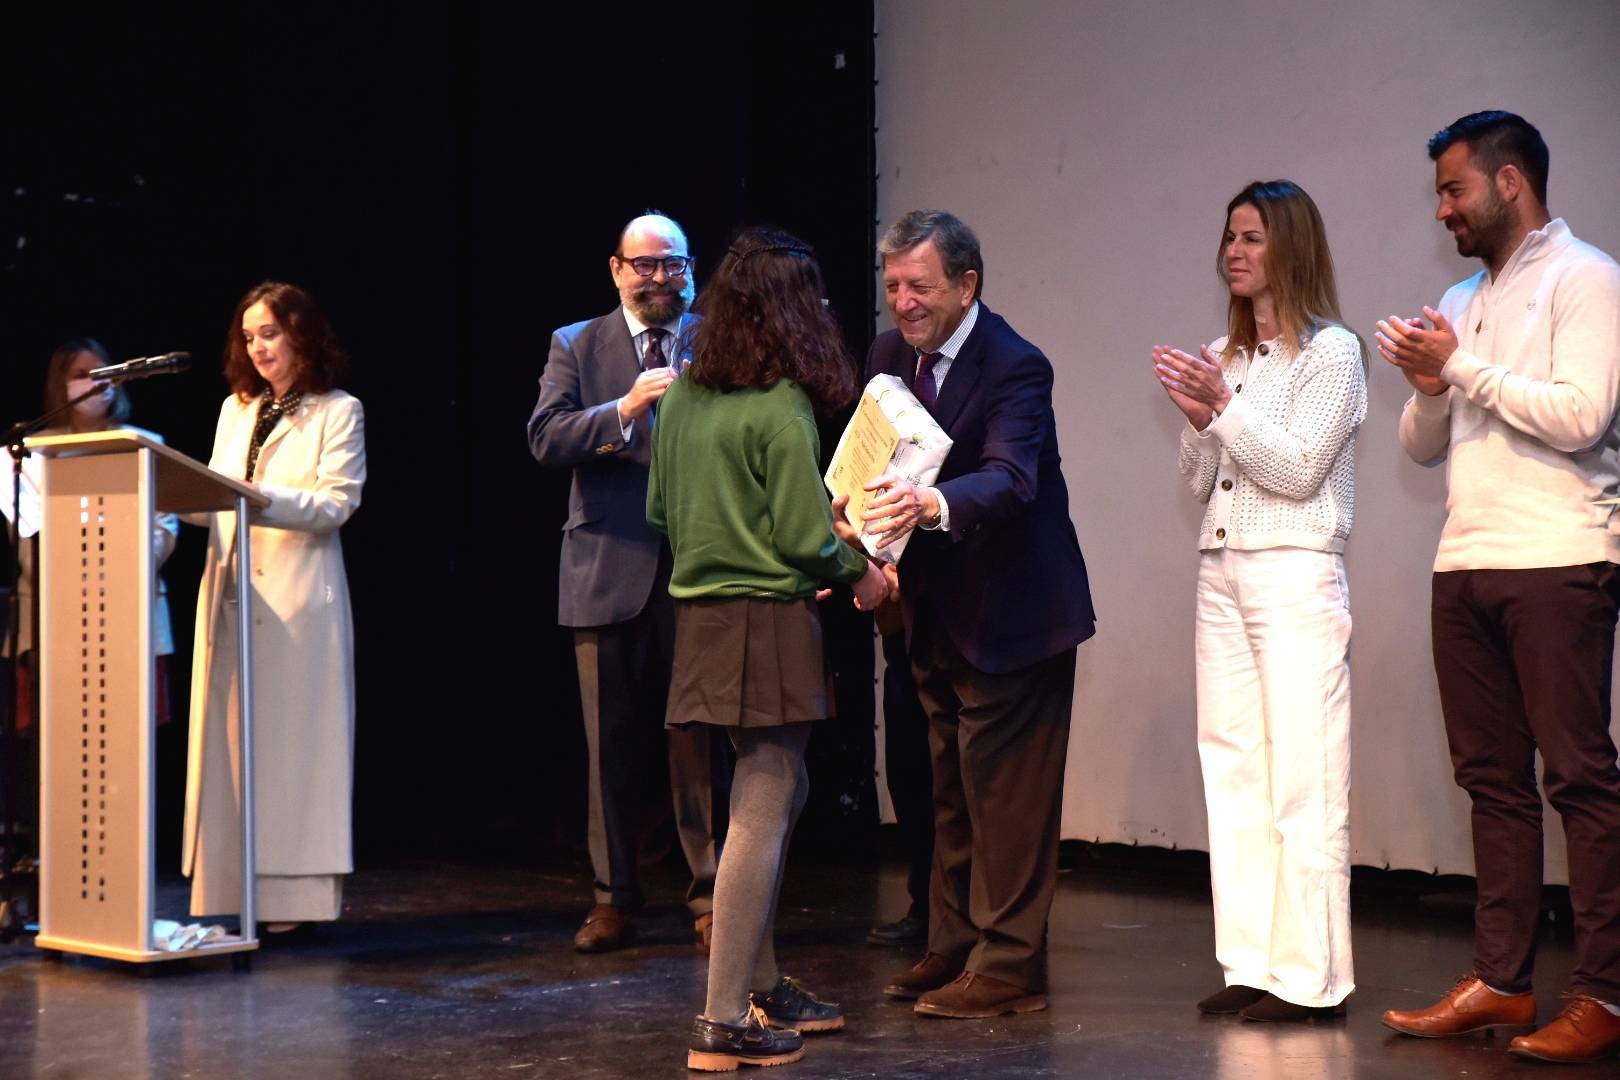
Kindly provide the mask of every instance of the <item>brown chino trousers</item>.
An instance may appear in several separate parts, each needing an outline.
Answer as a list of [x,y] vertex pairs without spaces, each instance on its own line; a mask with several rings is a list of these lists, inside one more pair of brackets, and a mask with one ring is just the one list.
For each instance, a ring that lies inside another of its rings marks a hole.
[[1437,572],[1432,582],[1432,635],[1437,678],[1456,781],[1472,798],[1472,831],[1478,890],[1475,920],[1475,973],[1496,990],[1517,994],[1531,990],[1543,869],[1542,803],[1534,771],[1535,751],[1542,753],[1547,799],[1560,814],[1566,834],[1577,960],[1569,989],[1620,1005],[1620,774],[1609,729],[1612,657],[1617,612],[1620,608],[1620,568],[1606,562],[1555,568]]
[[935,814],[934,852],[930,890],[928,950],[964,964],[967,970],[1037,992],[1046,991],[1046,926],[1056,887],[1062,794],[1076,667],[1075,647],[1019,671],[993,675],[970,665],[937,622],[919,619],[913,630],[912,657],[919,698],[929,719]]

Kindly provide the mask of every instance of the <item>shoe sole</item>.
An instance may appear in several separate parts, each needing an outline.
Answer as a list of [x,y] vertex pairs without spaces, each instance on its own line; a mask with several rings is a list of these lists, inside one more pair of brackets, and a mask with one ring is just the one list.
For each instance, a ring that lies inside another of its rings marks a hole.
[[1510,1037],[1533,1033],[1538,1027],[1534,1024],[1489,1024],[1458,1031],[1440,1032],[1410,1030],[1383,1018],[1382,1024],[1392,1030],[1407,1036],[1432,1039],[1459,1038],[1482,1035],[1486,1038],[1494,1038],[1498,1033]]
[[973,1010],[952,1009],[931,1003],[919,1003],[913,1007],[918,1015],[948,1019],[986,1019],[1006,1015],[1044,1011],[1048,1006],[1046,997],[1041,995],[1033,995],[1027,997],[1016,999],[993,1009]]
[[583,945],[576,942],[573,950],[582,954],[596,954],[617,951],[631,946],[634,942],[634,936],[621,941],[595,942]]
[[803,1034],[842,1030],[845,1025],[845,1019],[843,1015],[817,1020],[775,1017],[766,1015],[771,1027],[776,1029],[795,1030]]
[[801,1046],[796,1051],[767,1057],[745,1057],[740,1055],[689,1050],[687,1064],[689,1070],[718,1072],[738,1071],[741,1065],[760,1066],[773,1066],[787,1064],[797,1061],[804,1057],[805,1049]]

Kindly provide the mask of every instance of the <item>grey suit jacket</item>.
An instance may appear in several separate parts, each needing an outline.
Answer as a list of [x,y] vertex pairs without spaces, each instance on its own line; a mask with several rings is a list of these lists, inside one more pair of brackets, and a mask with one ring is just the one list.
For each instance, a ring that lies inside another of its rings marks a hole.
[[[532,454],[543,466],[572,469],[572,483],[560,559],[558,622],[567,627],[592,627],[627,621],[637,615],[649,601],[663,539],[646,522],[646,498],[651,446],[649,417],[638,420],[628,444],[622,436],[616,401],[629,391],[641,369],[622,307],[607,315],[564,327],[554,332],[546,365],[541,376],[539,399],[526,428]],[[698,320],[688,315],[672,355],[678,359],[690,359],[690,329]]]

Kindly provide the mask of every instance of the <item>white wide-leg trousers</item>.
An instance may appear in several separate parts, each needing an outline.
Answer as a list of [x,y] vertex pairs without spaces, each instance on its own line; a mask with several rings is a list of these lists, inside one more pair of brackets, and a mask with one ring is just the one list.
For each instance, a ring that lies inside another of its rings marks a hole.
[[1353,991],[1349,891],[1350,684],[1348,658],[1352,622],[1342,556],[1292,547],[1254,551],[1219,550],[1202,553],[1196,601],[1198,740],[1207,807],[1217,955],[1228,985],[1250,985],[1300,1006],[1335,1006]]

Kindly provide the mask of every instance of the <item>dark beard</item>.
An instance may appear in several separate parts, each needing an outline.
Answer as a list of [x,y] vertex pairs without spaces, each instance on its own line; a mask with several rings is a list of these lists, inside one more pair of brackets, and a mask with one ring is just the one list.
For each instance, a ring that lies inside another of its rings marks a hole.
[[1510,207],[1492,190],[1490,199],[1477,216],[1478,220],[1463,219],[1468,231],[1467,239],[1458,235],[1456,242],[1459,255],[1466,257],[1477,257],[1488,263],[1494,263],[1502,247],[1508,243],[1514,230],[1514,224]]
[[686,311],[688,303],[684,288],[660,287],[653,285],[637,289],[628,304],[633,314],[644,324],[650,326],[661,326],[674,320]]

